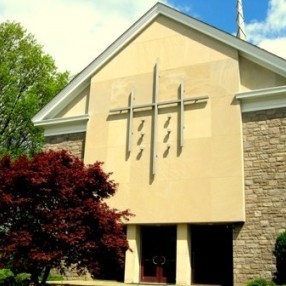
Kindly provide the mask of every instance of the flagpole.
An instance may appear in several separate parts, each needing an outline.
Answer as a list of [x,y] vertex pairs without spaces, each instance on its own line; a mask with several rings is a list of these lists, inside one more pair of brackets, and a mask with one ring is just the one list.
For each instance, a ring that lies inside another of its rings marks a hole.
[[236,18],[237,26],[237,37],[243,40],[246,40],[245,25],[244,20],[243,9],[243,5],[242,0],[237,0],[237,20]]

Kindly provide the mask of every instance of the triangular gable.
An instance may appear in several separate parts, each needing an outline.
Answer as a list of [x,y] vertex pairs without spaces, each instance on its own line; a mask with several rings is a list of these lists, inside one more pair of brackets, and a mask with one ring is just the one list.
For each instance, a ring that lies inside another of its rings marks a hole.
[[[162,15],[197,31],[218,41],[238,50],[239,55],[268,69],[286,78],[286,61],[279,57],[231,35],[169,7],[161,3],[157,3],[122,35],[91,63],[74,79],[52,100],[40,111],[36,114],[32,120],[36,126],[46,126],[61,123],[61,119],[54,119],[65,107],[73,101],[78,94],[89,86],[91,77],[107,62],[129,43],[153,21],[160,15]],[[72,118],[73,122],[78,120],[84,124],[88,118],[88,114]],[[63,118],[63,124],[68,122],[69,118]]]

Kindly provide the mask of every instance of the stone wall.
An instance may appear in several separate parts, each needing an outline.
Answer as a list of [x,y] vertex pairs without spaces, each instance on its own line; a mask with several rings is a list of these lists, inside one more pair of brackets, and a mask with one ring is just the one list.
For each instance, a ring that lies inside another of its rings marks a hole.
[[[84,158],[85,136],[85,132],[81,132],[83,133],[77,133],[60,135],[50,136],[46,137],[45,140],[44,149],[47,150],[55,150],[55,151],[64,149],[69,151],[74,155],[82,159]],[[86,273],[79,276],[77,273],[74,269],[65,269],[65,273],[64,278],[66,280],[90,280],[92,279],[89,273],[87,271]],[[54,269],[53,268],[52,273],[53,274],[60,274],[58,270]]]
[[246,222],[242,225],[234,226],[234,277],[235,285],[244,285],[249,280],[260,277],[270,279],[275,275],[276,267],[273,252],[276,238],[278,233],[286,229],[286,118],[286,108],[280,108],[269,110],[245,113],[242,115],[243,127],[244,153],[245,185],[245,194]]
[[73,155],[77,156],[81,159],[85,158],[84,157],[85,137],[85,132],[80,133],[69,134],[50,136],[45,138],[45,140],[44,149],[47,150],[51,149],[52,150],[63,150],[61,149],[69,150]]

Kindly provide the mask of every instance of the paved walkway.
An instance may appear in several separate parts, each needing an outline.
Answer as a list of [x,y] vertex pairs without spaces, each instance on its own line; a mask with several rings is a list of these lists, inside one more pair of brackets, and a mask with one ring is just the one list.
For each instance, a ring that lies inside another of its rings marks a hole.
[[48,281],[47,283],[51,285],[71,285],[92,286],[120,286],[127,285],[122,282],[115,281],[109,280],[64,280],[62,281]]
[[[70,286],[68,285],[75,286],[156,286],[160,285],[165,286],[176,286],[173,284],[159,284],[153,283],[155,284],[149,283],[125,283],[116,281],[108,280],[66,280],[62,281],[48,281],[47,284],[58,286],[65,285]],[[198,285],[201,286],[218,286],[216,285]]]
[[[154,285],[158,286],[158,284],[140,284],[142,283],[136,284],[126,284],[122,282],[107,280],[65,280],[63,281],[49,281],[46,283],[53,285],[58,285],[85,286],[126,286],[131,285],[150,286],[154,286]],[[221,285],[217,285],[211,284],[213,285],[203,284],[198,285],[201,286],[219,286]],[[162,286],[172,286],[169,284],[170,285],[165,284]],[[174,286],[176,285],[171,285]]]

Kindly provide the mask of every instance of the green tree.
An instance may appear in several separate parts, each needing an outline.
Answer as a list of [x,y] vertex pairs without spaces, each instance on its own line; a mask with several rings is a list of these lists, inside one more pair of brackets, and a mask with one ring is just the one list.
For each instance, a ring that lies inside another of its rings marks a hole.
[[31,118],[67,84],[69,76],[69,72],[58,72],[52,57],[44,53],[41,45],[38,44],[33,35],[29,33],[18,23],[8,21],[0,24],[0,157],[7,153],[13,157],[17,157],[21,154],[31,156],[40,150],[42,146],[44,137],[41,130],[32,125]]

